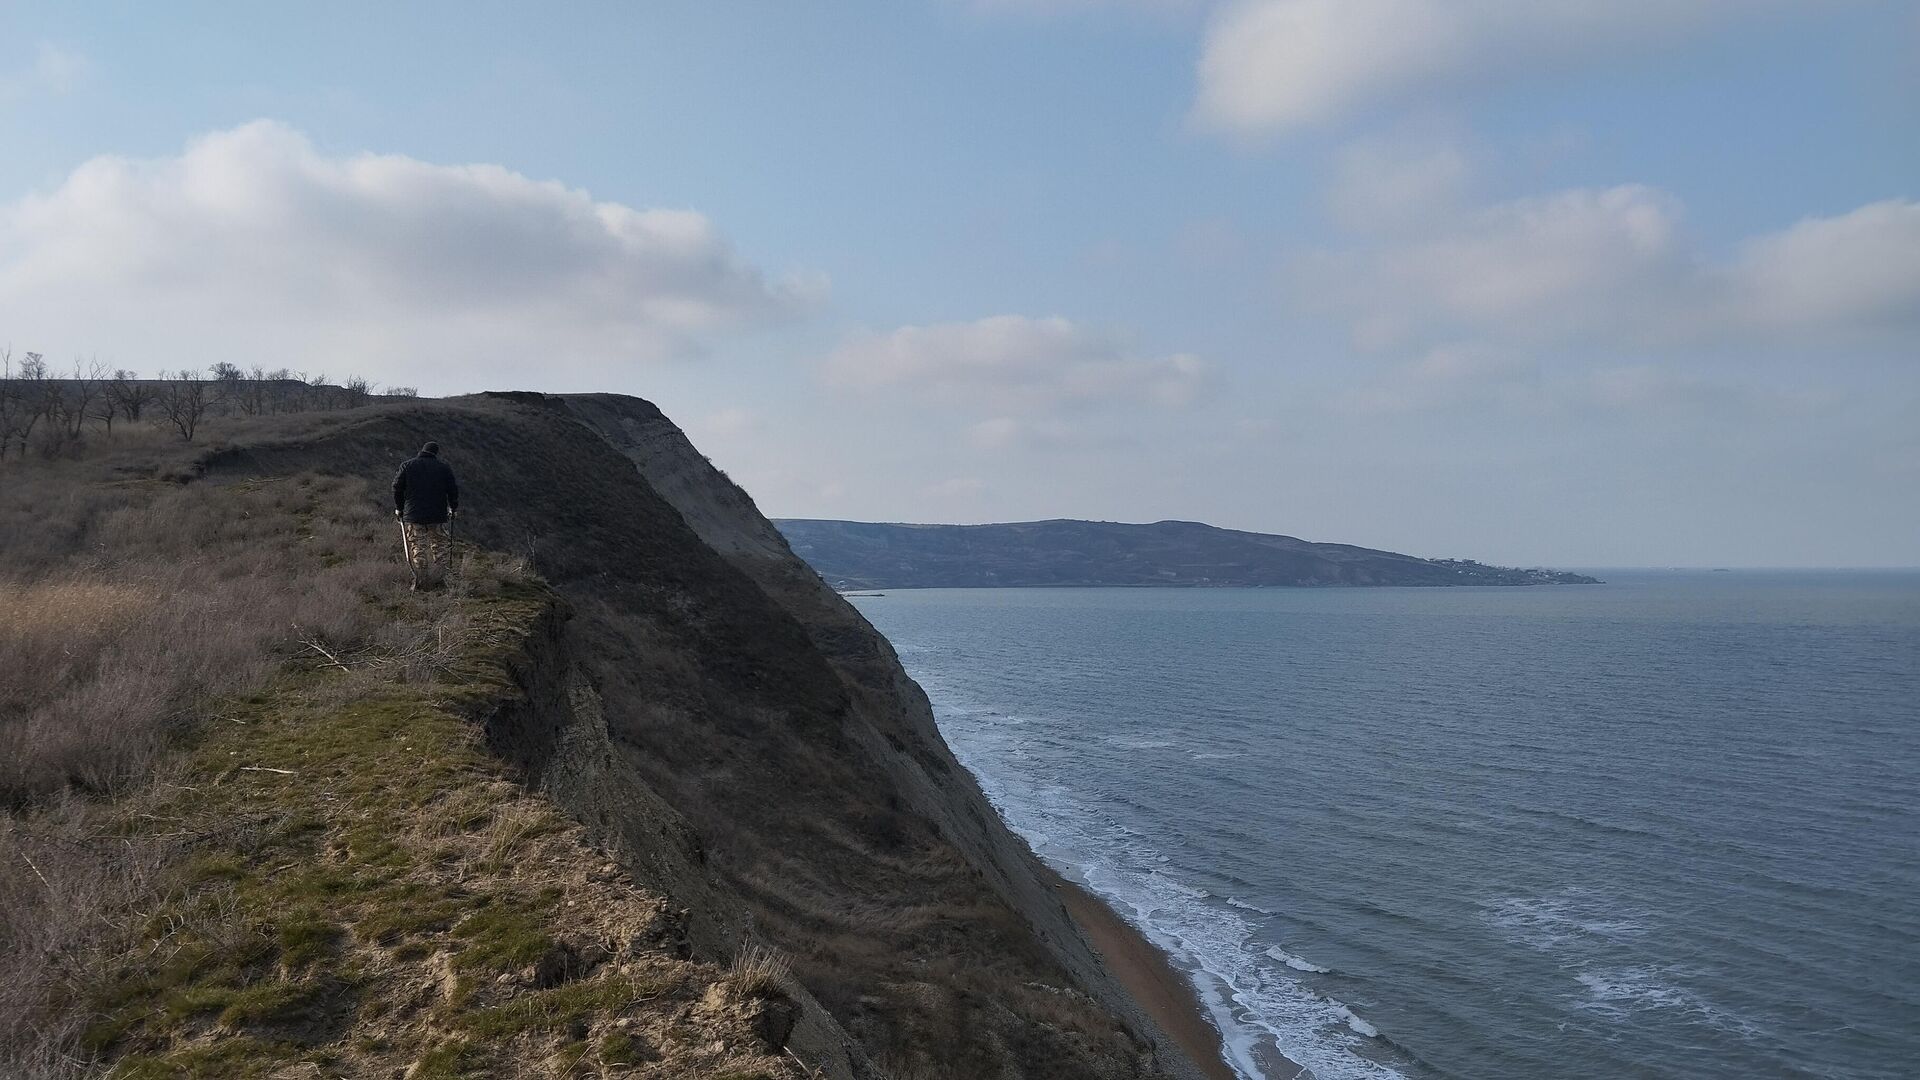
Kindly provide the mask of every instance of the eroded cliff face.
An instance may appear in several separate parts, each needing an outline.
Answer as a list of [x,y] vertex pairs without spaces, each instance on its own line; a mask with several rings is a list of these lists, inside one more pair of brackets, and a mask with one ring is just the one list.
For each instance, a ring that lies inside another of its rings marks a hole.
[[1100,966],[1029,850],[1008,831],[940,738],[927,702],[883,638],[797,558],[745,494],[710,465],[654,406],[635,398],[509,394],[379,409],[291,442],[233,452],[225,464],[257,472],[309,469],[381,475],[426,439],[436,439],[463,482],[462,540],[525,558],[566,600],[572,616],[551,626],[517,676],[524,694],[488,721],[489,742],[576,819],[635,878],[681,907],[690,950],[721,960],[752,939],[791,954],[804,1008],[790,1040],[796,1052],[833,1075],[917,1078],[1195,1076],[1193,1068]]
[[1155,1050],[1146,1056],[1161,1069],[1178,1077],[1196,1072],[1102,965],[1078,926],[1072,921],[1032,852],[999,818],[970,774],[956,760],[938,732],[925,692],[907,676],[889,642],[791,550],[783,536],[757,509],[749,496],[709,462],[674,424],[648,402],[610,394],[565,397],[569,409],[619,448],[710,548],[727,558],[798,622],[850,691],[847,732],[886,773],[893,789],[884,798],[900,800],[968,861],[998,898],[1028,924],[1028,933],[1073,980]]

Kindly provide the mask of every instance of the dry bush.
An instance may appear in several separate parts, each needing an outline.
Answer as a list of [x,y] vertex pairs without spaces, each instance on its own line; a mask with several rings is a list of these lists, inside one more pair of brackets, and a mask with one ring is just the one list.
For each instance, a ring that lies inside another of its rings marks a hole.
[[381,507],[368,482],[303,476],[275,482],[178,484],[120,479],[124,472],[92,462],[24,462],[0,469],[0,833],[0,1076],[58,1078],[86,1074],[88,1065],[70,1054],[84,1014],[54,1004],[86,996],[85,974],[129,935],[134,912],[150,908],[156,868],[166,852],[109,837],[84,795],[123,792],[154,779],[173,733],[194,721],[208,700],[258,687],[303,649],[301,637],[344,649],[365,648],[387,630],[368,598],[397,590],[405,575],[393,553],[375,542]]
[[494,815],[483,835],[484,851],[478,861],[478,867],[482,872],[495,873],[515,858],[532,839],[553,828],[554,822],[551,814],[530,806],[514,805]]
[[0,642],[29,641],[38,638],[59,640],[90,639],[109,633],[124,623],[152,597],[130,586],[80,581],[63,582],[45,582],[32,586],[0,583]]
[[378,499],[366,481],[311,476],[232,484],[71,486],[76,474],[58,468],[22,483],[24,468],[15,468],[0,499],[0,520],[28,524],[0,535],[0,556],[12,579],[0,579],[0,803],[16,806],[55,795],[65,787],[112,792],[143,773],[172,727],[189,720],[194,702],[257,685],[289,658],[301,652],[347,654],[392,633],[368,598],[393,591],[403,573],[382,533]]
[[[159,902],[156,867],[190,848],[193,837],[175,837],[178,848],[143,847],[121,840],[99,795],[131,795],[111,812],[138,814],[141,786],[164,782],[171,743],[223,698],[258,690],[291,665],[331,674],[299,681],[305,696],[361,697],[381,681],[427,681],[445,673],[456,651],[477,632],[457,608],[467,590],[499,588],[502,570],[474,566],[445,593],[411,597],[384,491],[384,468],[356,478],[314,474],[266,477],[203,467],[226,438],[243,433],[252,448],[305,437],[344,421],[336,416],[211,419],[200,437],[213,445],[194,449],[139,429],[90,438],[71,458],[0,460],[0,1076],[54,1080],[98,1071],[71,1053],[87,1016],[66,1004],[88,997],[87,974],[124,943]],[[495,838],[505,859],[532,833],[515,827]]]
[[89,1063],[71,1054],[74,1038],[91,1017],[73,1010],[51,1011],[44,1007],[52,993],[85,991],[102,957],[121,939],[133,912],[154,892],[166,850],[155,843],[96,837],[98,829],[84,803],[66,803],[29,824],[10,820],[0,827],[0,1074],[25,1080],[49,1080],[91,1074]]
[[730,991],[743,999],[764,997],[787,992],[792,979],[792,965],[790,957],[775,949],[757,942],[749,942],[736,953],[731,963],[727,980]]

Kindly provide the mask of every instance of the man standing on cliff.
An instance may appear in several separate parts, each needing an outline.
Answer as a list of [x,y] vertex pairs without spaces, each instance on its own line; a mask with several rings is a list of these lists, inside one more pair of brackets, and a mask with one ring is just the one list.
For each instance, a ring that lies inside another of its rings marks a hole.
[[458,486],[452,469],[439,459],[438,443],[428,441],[416,456],[403,463],[394,477],[392,488],[396,516],[401,522],[404,547],[415,590],[438,583],[451,565],[451,545],[449,525],[458,508]]

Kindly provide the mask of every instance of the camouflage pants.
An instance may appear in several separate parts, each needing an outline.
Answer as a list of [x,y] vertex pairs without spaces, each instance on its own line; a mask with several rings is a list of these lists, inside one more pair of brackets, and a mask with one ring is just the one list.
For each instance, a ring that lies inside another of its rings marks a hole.
[[438,581],[451,567],[452,545],[447,523],[425,524],[402,522],[411,563],[409,568],[416,581],[424,583]]

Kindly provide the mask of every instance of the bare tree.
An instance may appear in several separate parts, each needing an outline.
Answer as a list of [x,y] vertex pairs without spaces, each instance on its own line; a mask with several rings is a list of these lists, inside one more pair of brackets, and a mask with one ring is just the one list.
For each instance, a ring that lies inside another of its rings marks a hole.
[[298,403],[290,399],[291,384],[295,378],[288,368],[283,367],[265,373],[264,382],[266,389],[264,400],[267,411],[271,413],[290,411],[298,407]]
[[51,415],[53,394],[49,390],[48,368],[41,353],[26,352],[16,374],[8,380],[13,387],[16,416],[10,427],[12,437],[17,441],[20,456],[24,457],[32,433],[39,422]]
[[81,439],[85,421],[90,417],[101,394],[106,375],[106,368],[96,360],[84,365],[76,359],[71,378],[64,392],[58,394],[60,417],[63,421],[65,433],[69,440]]
[[165,417],[178,431],[185,441],[191,442],[209,404],[208,383],[202,380],[191,370],[183,369],[175,373],[162,372],[157,402]]
[[241,376],[232,386],[241,412],[248,416],[257,416],[263,414],[266,410],[267,374],[261,366],[256,365]]
[[25,409],[25,400],[21,387],[14,376],[11,348],[0,349],[0,459],[4,458],[7,449],[16,436],[18,427],[22,423]]
[[98,387],[91,407],[85,410],[86,417],[103,423],[107,435],[111,439],[114,421],[122,415],[121,400],[115,393],[116,384],[126,372],[122,371],[107,374],[103,366],[95,363],[92,373]]
[[146,407],[156,399],[156,388],[139,379],[135,372],[124,369],[115,370],[112,380],[107,384],[107,393],[115,402],[121,417],[135,424],[141,420]]
[[348,407],[356,407],[366,404],[373,392],[374,388],[366,378],[358,376],[354,376],[347,379],[344,384],[345,396]]
[[403,398],[418,398],[418,392],[417,387],[405,386],[388,386],[385,391],[385,396]]

